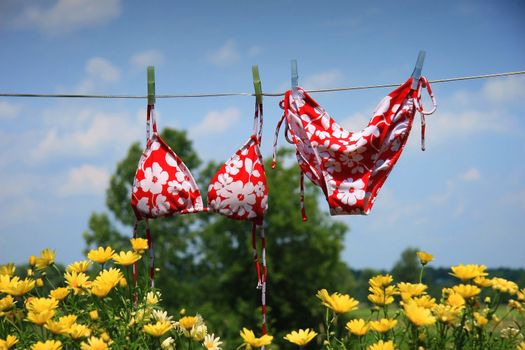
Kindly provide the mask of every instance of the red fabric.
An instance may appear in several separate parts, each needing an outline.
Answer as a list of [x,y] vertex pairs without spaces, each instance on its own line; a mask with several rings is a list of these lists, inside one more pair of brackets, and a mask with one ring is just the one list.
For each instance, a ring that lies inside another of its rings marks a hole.
[[230,218],[240,220],[249,220],[261,224],[267,207],[267,184],[260,150],[262,119],[262,106],[257,106],[254,132],[245,144],[217,171],[208,188],[207,207],[204,207],[200,191],[191,173],[184,163],[162,139],[156,129],[156,124],[153,114],[153,105],[148,107],[148,130],[150,119],[153,124],[153,133],[148,132],[147,145],[138,164],[134,182],[131,203],[138,219],[163,217],[172,215],[207,211],[217,212]]
[[411,129],[416,109],[425,114],[430,114],[435,108],[430,112],[424,112],[419,102],[421,87],[425,83],[435,105],[428,83],[422,76],[417,90],[411,90],[412,78],[388,95],[380,102],[369,123],[363,130],[356,132],[347,131],[334,121],[326,111],[305,91],[299,88],[295,96],[291,91],[287,91],[281,105],[284,110],[282,120],[286,121],[286,134],[288,141],[296,145],[296,154],[301,171],[315,184],[321,188],[326,197],[332,215],[349,214],[369,214],[378,192],[401,155]]

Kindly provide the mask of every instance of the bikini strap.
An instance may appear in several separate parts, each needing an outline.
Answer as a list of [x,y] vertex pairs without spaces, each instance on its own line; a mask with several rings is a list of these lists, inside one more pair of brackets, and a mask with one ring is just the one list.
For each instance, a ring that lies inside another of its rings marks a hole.
[[265,335],[267,331],[266,320],[266,288],[267,274],[266,251],[266,241],[264,227],[264,223],[260,228],[261,249],[262,261],[262,278],[261,301],[262,325],[262,335]]
[[261,289],[262,287],[261,273],[260,264],[258,259],[256,237],[256,233],[257,225],[254,221],[252,224],[252,254],[255,267],[257,276],[257,289]]
[[[426,77],[422,76],[419,79],[418,86],[416,90],[414,90],[414,103],[415,107],[420,114],[421,126],[421,148],[424,152],[426,148],[425,145],[425,137],[426,123],[425,116],[433,113],[436,111],[437,105],[436,100],[429,82]],[[433,106],[430,111],[425,111],[421,102],[421,92],[422,88],[426,88],[427,91],[431,99]]]
[[257,101],[256,100],[255,105],[254,122],[253,131],[253,135],[256,135],[259,145],[261,142],[262,137],[263,121],[263,107],[262,103],[257,103]]
[[304,201],[304,173],[301,169],[300,174],[300,204],[302,217],[302,221],[304,222],[308,220],[306,213]]
[[[146,134],[146,142],[148,142],[151,138],[154,132],[155,133],[157,133],[157,129],[156,120],[154,114],[154,105],[152,104],[148,104],[147,107],[147,113]],[[153,129],[153,133],[151,131],[150,126],[150,122],[152,125]]]

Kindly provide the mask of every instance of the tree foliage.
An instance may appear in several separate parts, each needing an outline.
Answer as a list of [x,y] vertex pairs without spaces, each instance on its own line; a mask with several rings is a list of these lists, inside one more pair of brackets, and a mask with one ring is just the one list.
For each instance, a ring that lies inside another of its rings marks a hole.
[[[213,326],[214,330],[226,338],[237,338],[239,330],[244,326],[257,329],[260,322],[260,295],[256,288],[256,276],[251,253],[251,223],[233,220],[217,215],[204,214],[186,215],[150,221],[154,241],[156,264],[160,269],[155,283],[163,292],[166,307],[173,311],[184,308],[192,312],[199,311]],[[323,288],[333,291],[346,292],[353,284],[353,277],[348,267],[340,259],[347,226],[331,219],[318,205],[319,191],[312,186],[306,186],[305,201],[309,219],[303,223],[299,205],[299,172],[296,166],[287,167],[282,159],[290,155],[290,151],[283,151],[279,153],[278,167],[272,170],[268,159],[265,163],[269,192],[269,208],[265,222],[267,242],[269,326],[271,332],[279,337],[278,330],[287,330],[297,327],[315,327],[322,318],[314,296],[317,290]],[[89,229],[84,233],[87,249],[101,245],[110,245],[120,248],[131,235],[134,216],[129,203],[132,183],[137,163],[141,153],[140,145],[136,142],[130,148],[126,157],[118,164],[107,191],[107,205],[111,213],[93,213],[89,221]],[[210,179],[218,168],[216,163],[210,162],[201,167],[201,162],[185,132],[165,128],[161,135],[192,171],[204,196]]]

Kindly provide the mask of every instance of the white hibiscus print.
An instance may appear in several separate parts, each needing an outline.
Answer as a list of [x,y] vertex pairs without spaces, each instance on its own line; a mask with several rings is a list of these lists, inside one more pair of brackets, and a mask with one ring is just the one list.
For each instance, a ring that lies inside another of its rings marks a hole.
[[151,210],[151,214],[154,216],[161,216],[167,214],[169,211],[170,206],[168,202],[166,200],[167,198],[163,195],[158,195],[155,200],[155,205]]
[[144,172],[144,179],[140,181],[140,185],[144,192],[151,192],[152,194],[156,194],[161,193],[162,187],[167,181],[169,177],[168,172],[164,171],[158,162],[154,162],[151,167],[146,168]]
[[191,181],[190,180],[190,176],[189,176],[182,171],[178,171],[175,175],[176,181],[178,181],[183,191],[188,192],[190,192],[192,189]]
[[325,162],[326,170],[330,173],[337,172],[341,172],[341,163],[332,158],[330,158]]
[[150,145],[150,149],[153,151],[158,150],[160,147],[160,142],[156,141],[155,141]]
[[268,206],[268,196],[264,196],[262,200],[261,201],[261,208],[264,210],[262,211],[266,211]]
[[178,196],[179,192],[184,189],[183,188],[182,184],[174,180],[168,182],[168,186],[167,190],[171,195],[172,193],[173,197],[177,198],[177,203],[181,205],[183,205],[187,202],[187,198],[186,197]]
[[343,203],[349,205],[355,205],[358,200],[362,200],[365,196],[365,191],[363,190],[365,185],[363,181],[359,178],[356,182],[352,178],[348,178],[341,183],[338,188],[337,198]]
[[170,152],[166,153],[165,160],[168,165],[172,167],[178,167],[178,165],[177,161],[173,156]]
[[149,215],[150,211],[150,209],[148,203],[148,198],[146,197],[144,197],[140,199],[137,204],[137,209],[142,213]]
[[239,173],[239,169],[242,168],[243,164],[243,161],[237,157],[236,157],[230,161],[226,164],[226,172],[232,175],[235,175]]
[[248,174],[255,177],[259,177],[261,176],[259,171],[255,169],[254,168],[255,164],[257,164],[257,160],[255,163],[249,158],[246,158],[244,162],[245,162],[245,169]]
[[372,135],[376,137],[378,137],[380,134],[379,128],[375,125],[369,125],[362,131],[362,135],[365,137]]
[[350,133],[341,127],[341,126],[334,122],[332,125],[332,133],[334,137],[341,138],[348,138],[348,137]]
[[229,175],[225,173],[223,174],[219,174],[217,180],[213,185],[213,187],[219,196],[223,196],[224,197],[226,192],[228,192],[228,186],[233,182],[233,178]]
[[229,191],[225,193],[225,199],[222,201],[223,205],[229,206],[232,212],[233,212],[240,216],[247,216],[247,218],[251,218],[255,216],[255,214],[253,211],[253,206],[256,201],[256,197],[254,193],[254,186],[250,181],[245,185],[243,185],[242,181],[236,181],[231,184]]
[[257,197],[262,197],[264,194],[265,186],[263,182],[261,181],[259,181],[255,186],[255,193]]

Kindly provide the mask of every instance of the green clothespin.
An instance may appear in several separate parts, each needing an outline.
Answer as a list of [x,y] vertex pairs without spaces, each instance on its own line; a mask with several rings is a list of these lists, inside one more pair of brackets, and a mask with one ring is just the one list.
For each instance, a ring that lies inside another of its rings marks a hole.
[[148,105],[154,105],[155,103],[155,74],[154,67],[152,66],[148,66],[147,69],[147,78],[148,98]]
[[255,91],[256,101],[258,105],[262,104],[262,89],[259,72],[258,65],[253,65],[252,68],[253,82]]

